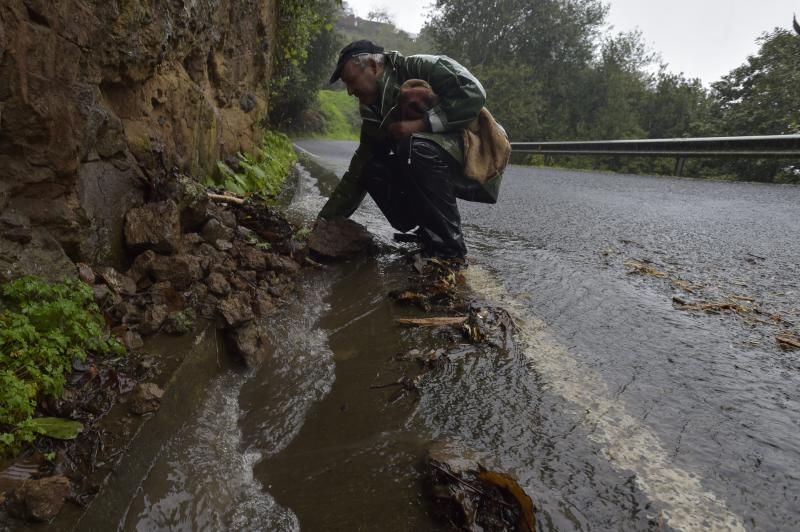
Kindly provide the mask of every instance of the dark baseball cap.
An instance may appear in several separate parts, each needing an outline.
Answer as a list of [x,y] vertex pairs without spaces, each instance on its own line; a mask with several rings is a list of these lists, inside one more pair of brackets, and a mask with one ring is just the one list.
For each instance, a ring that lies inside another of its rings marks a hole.
[[344,67],[351,58],[358,55],[367,54],[379,54],[384,52],[384,48],[375,44],[368,40],[359,40],[350,43],[340,51],[336,67],[330,79],[331,84],[335,83],[339,78]]

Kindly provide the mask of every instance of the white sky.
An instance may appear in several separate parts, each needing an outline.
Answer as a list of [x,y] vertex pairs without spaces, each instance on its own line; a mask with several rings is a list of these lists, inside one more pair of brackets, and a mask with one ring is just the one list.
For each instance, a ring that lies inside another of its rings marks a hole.
[[[757,52],[756,38],[777,26],[790,29],[793,11],[800,15],[800,0],[605,0],[610,6],[608,21],[615,32],[639,29],[651,50],[659,53],[671,72],[682,72],[689,77],[699,77],[707,85],[744,63],[747,56]],[[368,12],[381,8],[388,12],[399,28],[416,34],[429,16],[431,0],[345,0],[357,15],[365,18]]]

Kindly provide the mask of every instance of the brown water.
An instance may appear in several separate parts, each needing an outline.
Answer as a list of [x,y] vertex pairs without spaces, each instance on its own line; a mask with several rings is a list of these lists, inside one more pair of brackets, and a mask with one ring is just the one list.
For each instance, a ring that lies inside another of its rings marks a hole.
[[[273,354],[258,372],[222,374],[213,384],[204,404],[162,454],[138,489],[121,527],[126,530],[435,530],[442,526],[431,518],[421,482],[419,461],[432,439],[456,440],[479,454],[487,465],[513,473],[537,505],[537,525],[544,530],[744,529],[793,530],[800,517],[800,365],[796,354],[779,350],[773,336],[796,329],[800,319],[796,265],[800,252],[800,188],[514,168],[507,173],[501,202],[496,206],[462,205],[472,262],[467,274],[474,294],[508,308],[517,323],[516,348],[511,354],[482,349],[426,376],[418,395],[396,397],[396,388],[371,389],[414,370],[392,356],[413,347],[434,346],[452,339],[394,326],[392,319],[410,312],[387,301],[386,292],[402,285],[408,272],[403,250],[391,246],[391,231],[369,201],[356,215],[385,244],[378,256],[306,274],[301,300],[272,325],[276,333]],[[751,323],[736,315],[688,313],[672,306],[671,297],[711,300],[733,295],[755,300],[766,312],[782,315],[782,323]],[[324,201],[317,190],[330,188],[305,175],[291,212],[300,219],[312,219]],[[346,165],[352,145],[308,142],[303,144],[337,173]],[[670,278],[631,276],[623,262],[630,258],[650,260]],[[669,278],[690,281],[698,286],[691,295],[673,285]]]

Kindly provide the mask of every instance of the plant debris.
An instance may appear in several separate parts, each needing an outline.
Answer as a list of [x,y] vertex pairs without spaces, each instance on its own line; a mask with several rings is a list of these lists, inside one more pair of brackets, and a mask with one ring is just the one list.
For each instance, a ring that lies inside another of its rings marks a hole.
[[679,310],[702,311],[710,313],[719,313],[725,311],[734,312],[740,314],[747,314],[753,312],[753,307],[744,305],[731,298],[724,300],[713,302],[697,302],[689,303],[682,299],[674,296],[672,301],[676,303]]
[[659,270],[648,260],[628,259],[622,264],[632,270],[628,273],[634,273],[643,275],[647,275],[659,278],[664,278],[668,277],[668,274]]
[[793,335],[780,335],[776,337],[776,340],[781,347],[785,349],[800,349],[800,337]]
[[398,318],[394,320],[399,324],[409,326],[424,327],[431,327],[453,325],[462,325],[468,320],[468,316],[452,316],[454,317],[445,316],[443,317],[417,318]]
[[504,472],[489,470],[471,451],[451,442],[435,442],[429,449],[426,461],[428,485],[433,499],[435,514],[459,530],[476,531],[504,531],[535,532],[535,509],[532,499],[512,476]]

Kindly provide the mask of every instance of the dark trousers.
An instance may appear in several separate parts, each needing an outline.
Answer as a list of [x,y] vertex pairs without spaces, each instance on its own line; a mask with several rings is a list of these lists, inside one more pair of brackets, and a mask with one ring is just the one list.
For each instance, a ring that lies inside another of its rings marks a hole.
[[445,257],[464,257],[466,253],[457,203],[455,186],[463,172],[460,165],[445,151],[435,143],[427,139],[413,137],[404,141],[395,153],[375,156],[365,166],[362,173],[362,183],[391,225],[397,230],[405,232],[419,226],[419,234],[427,254]]

